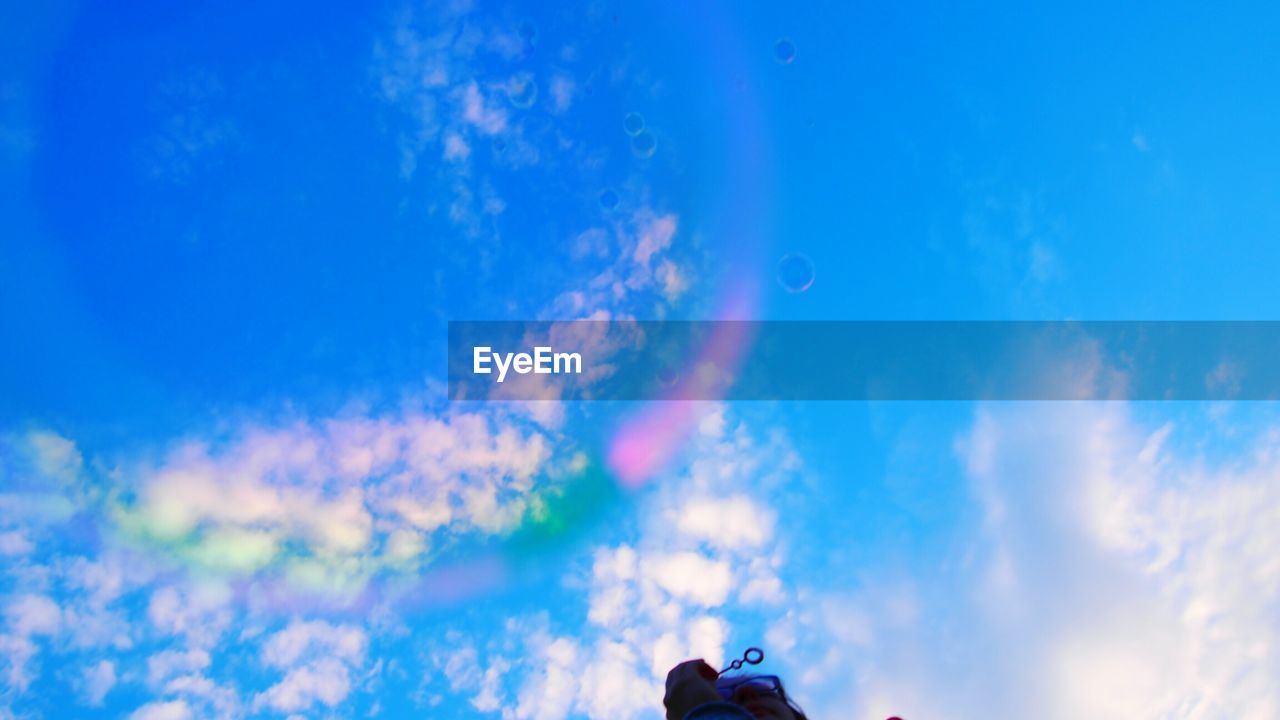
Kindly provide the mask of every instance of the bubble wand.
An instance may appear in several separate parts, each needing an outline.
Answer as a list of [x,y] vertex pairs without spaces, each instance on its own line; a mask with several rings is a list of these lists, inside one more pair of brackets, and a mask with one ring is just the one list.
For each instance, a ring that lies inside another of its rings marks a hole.
[[735,671],[741,669],[744,664],[757,665],[761,663],[765,657],[762,649],[755,647],[751,647],[746,650],[741,658],[735,660],[718,673],[717,677],[721,676],[731,671]]

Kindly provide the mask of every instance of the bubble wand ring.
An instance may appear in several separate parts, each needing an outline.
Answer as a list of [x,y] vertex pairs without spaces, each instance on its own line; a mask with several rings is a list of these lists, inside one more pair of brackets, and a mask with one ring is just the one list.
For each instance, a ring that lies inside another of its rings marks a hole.
[[746,650],[741,658],[735,660],[717,674],[722,675],[729,672],[738,670],[742,668],[744,664],[757,665],[761,663],[765,657],[762,649],[755,647],[751,647]]

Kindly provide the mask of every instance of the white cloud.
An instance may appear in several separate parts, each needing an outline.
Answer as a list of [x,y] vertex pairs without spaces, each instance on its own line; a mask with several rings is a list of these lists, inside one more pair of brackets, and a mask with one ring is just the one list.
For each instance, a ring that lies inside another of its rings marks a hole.
[[[191,441],[176,447],[163,461],[139,473],[134,500],[116,511],[124,527],[135,534],[163,538],[200,567],[239,575],[284,566],[286,575],[308,591],[354,596],[377,570],[412,569],[434,534],[500,533],[522,520],[538,473],[548,470],[552,439],[537,426],[497,411],[484,414],[457,413],[442,418],[416,412],[397,417],[348,417],[272,427],[246,427],[228,441]],[[160,597],[159,611],[170,598]]]
[[129,716],[130,720],[190,720],[193,716],[190,706],[183,700],[174,700],[170,701],[159,701],[149,703],[137,709]]
[[269,707],[281,712],[293,712],[307,710],[318,704],[333,708],[343,701],[352,689],[348,667],[336,659],[322,658],[307,665],[289,671],[281,681],[254,698],[254,709]]
[[824,701],[812,714],[847,712],[860,716],[1037,716],[1049,718],[1267,718],[1280,714],[1280,692],[1273,680],[1280,671],[1280,650],[1268,639],[1280,635],[1280,568],[1273,549],[1280,544],[1280,433],[1254,425],[1255,439],[1236,433],[1230,456],[1217,459],[1201,454],[1203,434],[1227,436],[1220,427],[1204,430],[1134,420],[1132,406],[1100,402],[995,406],[983,410],[958,447],[981,513],[979,522],[952,542],[956,552],[925,576],[887,567],[867,573],[859,590],[802,594],[768,637],[792,648],[803,691]]
[[655,272],[659,285],[661,293],[668,302],[674,303],[688,290],[690,282],[688,278],[675,262],[665,257],[659,262]]
[[509,663],[499,659],[489,666],[485,671],[481,680],[479,691],[471,700],[471,705],[481,712],[493,712],[502,708],[504,697],[502,686],[509,668]]
[[25,691],[33,677],[33,673],[28,664],[34,659],[38,652],[37,646],[27,637],[0,634],[0,658],[3,662],[0,666],[0,673],[7,687],[20,692]]
[[692,551],[658,555],[644,559],[643,570],[648,580],[677,598],[689,600],[703,606],[715,607],[723,604],[730,591],[732,579],[729,562],[712,559]]
[[669,247],[676,232],[676,222],[674,216],[665,215],[652,217],[642,226],[634,250],[633,258],[637,266],[647,268],[655,255]]
[[270,636],[262,647],[262,661],[269,666],[283,669],[294,665],[301,659],[316,655],[336,658],[353,665],[363,664],[368,640],[365,631],[353,625],[335,625],[322,621],[305,621],[295,620],[284,629]]
[[68,566],[66,572],[66,581],[69,588],[86,595],[86,604],[97,607],[103,607],[120,597],[134,577],[130,577],[122,561],[113,557],[103,557],[93,560],[84,557],[74,559]]
[[0,555],[13,556],[27,555],[33,550],[34,546],[27,538],[25,534],[19,531],[11,531],[7,532],[0,532]]
[[27,443],[32,452],[37,469],[43,476],[69,484],[75,481],[83,467],[83,459],[73,442],[57,434],[46,431],[35,431],[27,434]]
[[701,657],[713,666],[718,667],[724,665],[724,646],[728,638],[728,626],[725,620],[719,617],[708,615],[701,615],[691,619],[687,625],[686,636],[688,640],[688,657]]
[[634,305],[640,298],[659,298],[668,302],[677,301],[688,285],[685,273],[668,255],[678,232],[678,217],[671,213],[659,213],[650,208],[642,207],[607,228],[592,228],[578,234],[571,246],[573,253],[580,257],[610,257],[611,261],[582,287],[562,293],[553,304],[554,312],[561,317],[585,318],[604,312],[607,318],[625,314],[617,310]]
[[444,142],[443,159],[447,161],[466,161],[470,156],[471,150],[465,139],[460,135],[456,133],[449,133],[445,135]]
[[233,618],[229,603],[231,599],[229,589],[224,585],[213,583],[194,583],[189,586],[166,585],[153,590],[147,608],[147,616],[154,628],[163,635],[183,635],[194,647],[209,647],[216,643],[232,622]]
[[642,672],[645,668],[641,657],[629,643],[602,639],[596,647],[591,661],[581,672],[581,690],[579,694],[579,702],[586,715],[593,718],[630,718],[655,709],[656,701],[661,698],[661,686]]
[[194,674],[177,676],[164,684],[163,691],[166,695],[179,696],[188,703],[193,703],[202,717],[213,717],[229,719],[243,716],[242,708],[238,694],[233,687],[219,685],[205,676]]
[[317,704],[332,708],[344,701],[352,689],[351,671],[364,665],[368,639],[364,629],[350,625],[336,625],[323,621],[294,620],[285,628],[271,635],[262,645],[261,660],[265,666],[287,671],[281,680],[254,698],[254,708],[269,707],[282,712],[308,711]]
[[460,93],[463,119],[484,134],[493,135],[500,133],[507,128],[508,118],[506,111],[495,101],[485,97],[474,80],[461,89]]
[[[403,126],[398,133],[401,177],[410,181],[418,174],[420,158],[426,153],[443,158],[448,165],[437,168],[431,179],[438,184],[440,196],[453,196],[443,203],[452,222],[471,238],[498,238],[495,220],[507,203],[494,192],[490,169],[497,162],[478,151],[497,142],[507,149],[499,154],[506,165],[513,167],[535,163],[539,155],[535,146],[524,139],[524,126],[513,119],[507,107],[506,72],[518,55],[510,50],[525,43],[517,34],[500,27],[489,27],[468,17],[471,7],[434,7],[427,13],[401,12],[393,31],[375,44],[373,64],[385,100],[402,113]],[[505,62],[492,63],[492,52]]]
[[225,148],[233,144],[238,136],[237,124],[222,110],[224,93],[220,79],[204,71],[198,71],[179,76],[172,76],[159,84],[159,113],[154,134],[145,150],[143,159],[151,176],[177,183],[185,183],[202,170],[218,164]]
[[9,628],[19,636],[27,637],[35,635],[46,636],[57,634],[62,625],[62,612],[60,606],[49,597],[36,594],[23,594],[13,598],[7,603],[4,612]]
[[[1095,717],[1160,715],[1262,717],[1280,713],[1280,694],[1269,680],[1280,667],[1280,652],[1257,640],[1280,632],[1274,610],[1280,603],[1280,571],[1271,549],[1280,544],[1280,485],[1269,459],[1278,455],[1274,438],[1263,434],[1248,463],[1212,468],[1199,459],[1180,457],[1167,446],[1173,425],[1144,430],[1120,407],[1087,405],[1058,409],[984,414],[975,426],[971,443],[985,449],[975,473],[987,504],[1004,503],[1003,519],[991,529],[1008,548],[1011,579],[995,604],[1010,598],[1044,626],[1042,681],[1063,718],[1093,712]],[[1069,594],[1074,604],[1043,594],[1045,582],[1081,589]],[[1030,467],[1036,468],[1038,495],[1012,483]],[[1101,683],[1115,691],[1104,697],[1089,683]],[[1056,569],[1052,575],[1036,569],[1045,563]]]
[[602,626],[610,626],[625,620],[634,606],[636,592],[632,584],[638,574],[638,555],[632,548],[624,545],[617,548],[600,548],[596,550],[594,567],[592,572],[593,588],[589,602],[588,619],[591,623]]
[[199,649],[185,650],[166,650],[150,656],[147,661],[147,682],[154,687],[161,686],[174,676],[191,674],[207,669],[212,661],[207,651]]
[[[501,693],[482,694],[480,678],[500,666],[517,688],[506,717],[551,720],[574,716],[620,719],[658,716],[666,672],[679,661],[699,656],[716,666],[724,664],[727,645],[736,640],[727,613],[760,614],[746,605],[784,600],[787,594],[776,572],[780,553],[773,543],[771,514],[741,494],[743,486],[770,489],[794,472],[793,456],[780,435],[763,443],[719,413],[712,432],[698,434],[689,453],[698,460],[660,485],[659,491],[640,506],[640,533],[635,542],[596,547],[587,578],[570,577],[573,587],[586,587],[585,617],[574,618],[567,610],[558,611],[554,621],[546,614],[512,620],[503,639],[479,653],[474,645],[458,646],[458,638],[445,638],[456,650],[439,652],[437,662],[456,689],[475,694],[477,707],[493,707]],[[744,527],[715,533],[714,523],[725,518],[746,523]],[[678,526],[692,497],[696,499],[686,529]]]
[[523,685],[518,691],[519,700],[514,713],[516,718],[538,720],[552,720],[566,717],[573,708],[580,690],[587,683],[587,678],[581,677],[583,666],[579,659],[584,654],[575,642],[568,638],[543,639],[534,659],[539,665],[538,669],[528,675]]
[[116,685],[117,679],[115,666],[112,661],[104,659],[84,669],[82,673],[81,684],[81,690],[87,703],[91,706],[97,706],[101,705],[107,693]]
[[775,517],[746,495],[735,495],[725,498],[705,497],[692,499],[680,509],[676,524],[681,531],[690,536],[713,546],[729,549],[737,549],[759,547],[771,539]]
[[549,92],[552,102],[552,111],[558,114],[566,112],[572,103],[575,91],[575,83],[569,76],[562,74],[556,74],[551,80]]
[[787,592],[773,565],[778,564],[776,556],[772,558],[756,557],[750,560],[741,589],[738,593],[738,600],[743,603],[760,603],[768,605],[779,605],[787,598]]

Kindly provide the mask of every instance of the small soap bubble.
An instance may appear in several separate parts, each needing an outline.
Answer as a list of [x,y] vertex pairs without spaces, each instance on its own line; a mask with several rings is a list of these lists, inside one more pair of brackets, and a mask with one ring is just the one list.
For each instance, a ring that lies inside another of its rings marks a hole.
[[530,21],[526,20],[521,22],[518,30],[519,36],[524,42],[531,45],[536,42],[538,34],[537,27]]
[[636,136],[644,130],[645,126],[645,122],[643,118],[639,113],[631,112],[626,115],[623,120],[623,127],[625,132],[631,136]]
[[506,149],[507,145],[505,141],[501,138],[495,138],[492,143],[492,146],[495,153],[502,154]]
[[790,293],[802,293],[812,286],[815,274],[813,262],[805,255],[797,253],[791,253],[782,257],[777,266],[777,274],[778,280],[783,289]]
[[675,385],[679,379],[678,375],[671,367],[663,366],[658,369],[657,374],[657,379],[660,386],[665,389],[669,389]]
[[508,80],[506,87],[506,94],[512,105],[518,108],[525,109],[532,107],[537,97],[537,87],[531,73],[520,73]]
[[631,148],[634,155],[639,158],[644,159],[650,158],[655,154],[657,145],[657,140],[653,133],[647,130],[643,130],[631,138]]
[[618,206],[620,199],[617,193],[609,188],[600,193],[599,198],[599,204],[606,210],[613,210]]
[[774,55],[776,60],[782,64],[790,64],[794,61],[797,51],[794,42],[787,38],[781,38],[776,41],[774,47]]

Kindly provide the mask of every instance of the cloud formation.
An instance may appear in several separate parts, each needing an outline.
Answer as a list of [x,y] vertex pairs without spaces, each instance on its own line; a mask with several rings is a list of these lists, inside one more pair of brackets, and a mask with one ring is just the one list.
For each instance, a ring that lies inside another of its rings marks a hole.
[[[783,559],[777,545],[772,510],[740,492],[742,487],[771,487],[796,470],[792,454],[780,437],[762,440],[739,421],[725,421],[723,407],[704,405],[702,431],[689,452],[696,460],[661,483],[656,495],[642,505],[633,541],[595,547],[588,572],[569,581],[584,588],[587,596],[581,617],[540,614],[510,619],[504,636],[517,639],[514,645],[480,645],[458,633],[436,648],[432,660],[448,680],[450,691],[468,693],[477,710],[501,710],[504,718],[551,720],[568,717],[633,718],[658,716],[666,672],[680,660],[701,656],[716,666],[724,663],[734,633],[728,615],[774,618],[784,585],[778,575]],[[514,688],[488,681],[495,673],[514,678]],[[713,532],[713,521],[741,524]]]
[[[931,579],[889,567],[868,571],[860,588],[799,591],[797,607],[772,627],[769,642],[810,660],[798,678],[824,705],[811,708],[816,714],[854,707],[859,715],[1039,716],[1052,718],[1213,717],[1270,718],[1280,706],[1274,678],[1280,657],[1265,639],[1277,635],[1278,570],[1273,558],[1280,499],[1275,463],[1278,433],[1264,429],[1247,441],[1241,430],[1194,413],[1181,422],[1139,420],[1130,406],[1110,403],[1050,403],[993,406],[982,409],[957,447],[980,514],[977,527],[956,529],[955,557],[941,559]],[[1205,441],[1225,432],[1252,449],[1223,459],[1204,455]]]
[[[151,540],[206,568],[231,573],[273,572],[300,586],[341,594],[359,590],[375,572],[391,569],[411,570],[428,564],[432,546],[469,533],[492,534],[506,532],[522,521],[537,481],[555,473],[551,458],[554,438],[539,426],[502,414],[456,413],[443,416],[409,412],[400,417],[347,417],[269,427],[248,427],[218,443],[196,440],[181,443],[154,465],[140,466],[128,500],[113,506],[118,524],[134,536]],[[153,598],[153,613],[178,630],[184,621],[173,596]]]

